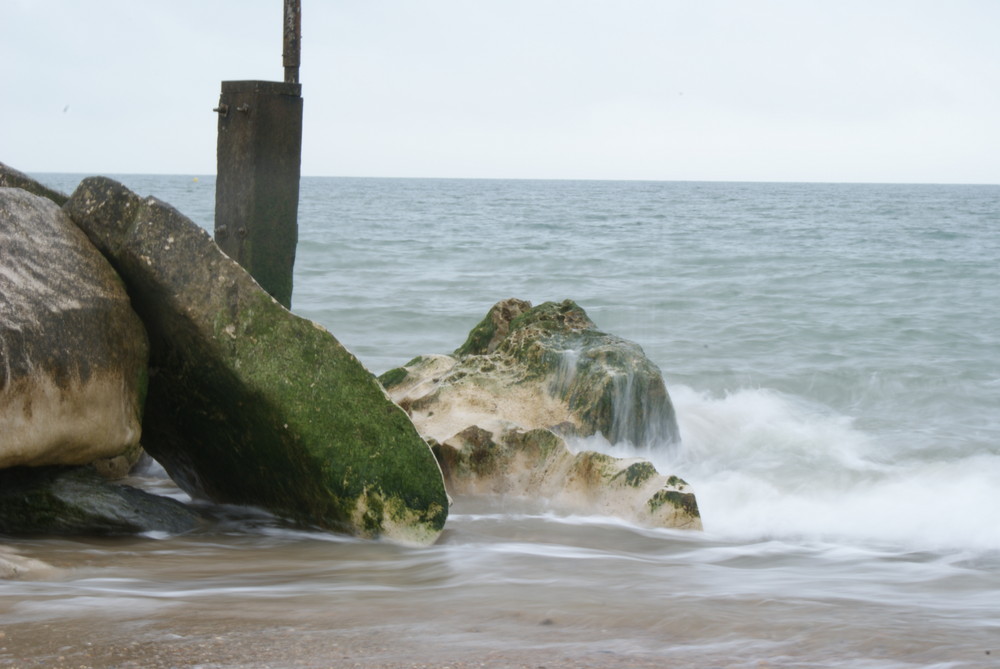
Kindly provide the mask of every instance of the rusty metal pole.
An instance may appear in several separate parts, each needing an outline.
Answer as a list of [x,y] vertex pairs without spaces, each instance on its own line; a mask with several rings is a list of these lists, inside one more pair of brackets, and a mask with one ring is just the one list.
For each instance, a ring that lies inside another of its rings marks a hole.
[[285,0],[284,51],[285,82],[223,81],[218,108],[218,125],[215,239],[222,250],[242,265],[266,291],[287,308],[291,306],[293,268],[297,243],[297,217],[300,171],[303,103],[298,78],[300,27],[300,6],[297,0]]
[[301,35],[301,7],[300,0],[284,0],[284,47],[283,52],[284,82],[294,84],[299,84],[300,49]]

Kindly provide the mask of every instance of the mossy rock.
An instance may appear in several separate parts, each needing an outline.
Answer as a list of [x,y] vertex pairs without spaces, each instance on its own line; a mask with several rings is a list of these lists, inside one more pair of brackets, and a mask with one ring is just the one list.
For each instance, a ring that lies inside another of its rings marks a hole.
[[600,331],[579,305],[571,300],[547,302],[535,307],[522,300],[511,299],[495,304],[453,356],[428,353],[383,376],[390,395],[405,409],[424,436],[432,441],[451,494],[501,494],[535,498],[574,513],[602,513],[657,527],[700,529],[702,523],[693,498],[677,497],[688,493],[681,480],[658,473],[650,462],[620,459],[591,450],[573,453],[566,440],[602,433],[610,442],[626,441],[646,449],[671,449],[679,442],[674,410],[660,372],[636,344]]
[[487,314],[470,332],[465,343],[453,353],[457,356],[463,357],[470,355],[486,355],[494,352],[507,336],[514,321],[531,308],[530,302],[513,298],[502,301],[493,306]]
[[134,487],[109,482],[92,469],[85,467],[16,467],[0,471],[0,534],[16,536],[101,535],[126,535],[149,532],[183,533],[198,528],[202,522],[199,514],[182,503],[172,499],[147,493]]
[[701,529],[701,521],[695,497],[677,477],[661,475],[649,461],[617,458],[594,451],[572,452],[563,439],[551,431],[542,429],[523,430],[512,427],[495,433],[473,424],[433,448],[439,459],[449,491],[454,495],[478,495],[487,494],[539,499],[555,510],[573,513],[603,513],[648,526],[672,528]]
[[564,400],[579,420],[583,437],[599,432],[613,443],[626,441],[640,447],[659,446],[679,441],[679,436],[674,409],[659,368],[647,358],[638,344],[599,330],[583,309],[573,301],[547,302],[534,307],[525,301],[510,299],[496,304],[471,333],[465,345],[455,353],[463,358],[464,368],[471,370],[477,365],[468,358],[492,354],[488,358],[507,358],[518,363],[522,379],[547,381],[549,393]]
[[375,377],[323,327],[291,314],[267,294],[237,263],[223,254],[205,231],[160,200],[140,197],[110,179],[94,178],[83,181],[66,204],[66,210],[116,266],[150,335],[150,376],[143,445],[185,491],[217,502],[259,506],[297,523],[367,537],[385,537],[408,543],[432,543],[443,529],[448,505],[441,472],[429,448],[406,415],[387,395]]
[[404,381],[408,374],[406,367],[397,367],[387,371],[378,377],[379,382],[386,388],[390,388],[395,386]]
[[[619,480],[626,485],[632,487],[638,487],[642,485],[651,478],[657,475],[655,467],[649,461],[641,461],[633,464],[616,474],[613,480]],[[671,479],[677,479],[672,476]]]
[[669,489],[664,489],[656,492],[648,503],[651,512],[657,512],[663,507],[671,507],[691,516],[700,516],[695,494],[691,493],[687,493]]

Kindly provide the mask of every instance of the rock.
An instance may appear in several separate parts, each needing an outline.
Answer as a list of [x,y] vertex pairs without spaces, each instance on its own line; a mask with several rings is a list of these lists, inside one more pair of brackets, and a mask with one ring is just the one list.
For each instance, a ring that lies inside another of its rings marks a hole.
[[528,302],[512,299],[497,303],[453,356],[425,355],[383,375],[380,379],[395,400],[408,410],[422,433],[440,442],[465,426],[476,424],[496,433],[504,421],[530,428],[552,428],[560,433],[578,437],[601,433],[610,443],[628,442],[639,448],[667,448],[679,439],[674,411],[660,371],[635,343],[599,331],[583,310],[570,299],[561,303],[548,302],[533,308]]
[[650,462],[636,458],[616,458],[592,451],[572,453],[561,437],[546,429],[523,430],[511,427],[497,436],[477,426],[471,426],[433,448],[441,463],[449,491],[454,495],[513,495],[544,500],[554,508],[571,512],[594,513],[622,518],[641,525],[700,530],[702,525],[696,500],[687,483],[677,477],[660,475]]
[[8,547],[0,546],[0,579],[7,580],[25,580],[46,579],[58,576],[61,570],[43,561],[21,555]]
[[675,415],[660,372],[636,344],[599,331],[583,310],[570,300],[533,307],[527,302],[511,298],[495,305],[454,355],[423,355],[379,377],[392,398],[408,411],[421,434],[433,443],[451,494],[508,494],[546,499],[557,508],[574,512],[612,514],[644,525],[698,529],[702,527],[695,496],[680,478],[660,474],[648,460],[615,458],[591,451],[573,453],[564,439],[602,434],[612,443],[627,442],[646,450],[674,448],[679,438]]
[[0,187],[8,187],[21,189],[52,201],[61,207],[69,197],[65,194],[50,188],[21,172],[0,162]]
[[116,272],[89,240],[53,202],[20,189],[0,187],[0,467],[85,464],[101,458],[113,458],[138,451],[148,349],[145,331]]
[[169,498],[150,494],[130,486],[108,482],[90,467],[17,467],[0,471],[0,534],[16,536],[77,535],[124,535],[148,532],[184,533],[200,526],[200,516],[180,502]]
[[65,209],[117,267],[148,330],[151,343],[151,366],[143,444],[188,494],[226,503],[257,506],[298,523],[368,537],[384,537],[408,543],[433,543],[444,527],[448,502],[439,465],[405,413],[389,399],[374,377],[325,328],[293,315],[271,298],[237,263],[221,252],[204,230],[156,198],[142,198],[110,179],[90,178],[80,184]]

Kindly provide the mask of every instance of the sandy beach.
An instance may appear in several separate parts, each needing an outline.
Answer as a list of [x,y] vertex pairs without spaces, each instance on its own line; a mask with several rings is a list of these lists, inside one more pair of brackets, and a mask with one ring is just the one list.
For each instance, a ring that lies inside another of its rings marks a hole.
[[[500,667],[540,669],[666,666],[662,656],[632,653],[622,649],[613,650],[614,640],[607,640],[607,649],[582,650],[580,640],[589,635],[583,630],[559,630],[557,624],[545,620],[538,624],[542,633],[525,633],[526,642],[522,647],[496,648],[477,646],[469,640],[458,640],[446,630],[437,638],[430,632],[420,636],[411,628],[398,629],[396,625],[381,627],[351,627],[346,619],[342,628],[269,626],[238,620],[189,620],[173,620],[170,625],[157,624],[109,623],[110,627],[95,633],[94,625],[47,623],[10,625],[0,632],[0,666],[22,669],[37,667],[68,669],[138,668],[159,669],[198,667],[202,669],[322,667],[347,667],[363,669],[395,669]],[[768,666],[764,663],[741,662],[726,666]],[[551,643],[542,641],[547,633]]]

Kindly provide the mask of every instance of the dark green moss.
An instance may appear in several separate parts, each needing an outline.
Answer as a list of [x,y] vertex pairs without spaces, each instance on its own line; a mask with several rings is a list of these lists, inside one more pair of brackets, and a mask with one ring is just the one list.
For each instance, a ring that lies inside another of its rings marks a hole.
[[692,517],[700,517],[700,515],[695,496],[691,493],[684,493],[672,490],[661,490],[655,493],[648,503],[650,510],[654,512],[666,503],[670,505]]
[[514,298],[510,298],[494,305],[487,314],[471,331],[465,343],[454,352],[455,356],[462,357],[470,355],[485,355],[493,352],[500,346],[508,334],[512,321],[525,312],[531,309],[531,303]]
[[510,333],[531,327],[547,332],[552,332],[596,327],[583,310],[572,300],[567,299],[560,303],[552,302],[546,302],[534,307],[514,318],[510,325]]
[[376,536],[380,533],[385,515],[385,506],[380,496],[374,495],[369,495],[366,500],[367,507],[362,517],[361,524],[366,533],[371,535]]
[[378,381],[387,389],[397,385],[403,381],[408,375],[407,369],[403,367],[398,367],[389,370],[378,377]]
[[623,478],[626,484],[633,487],[639,487],[651,478],[658,474],[654,466],[649,461],[643,461],[634,463],[617,474],[614,479]]
[[464,344],[454,351],[454,355],[461,357],[469,355],[481,355],[486,353],[490,342],[496,333],[497,329],[496,325],[493,320],[491,312],[471,330]]
[[667,485],[678,488],[683,488],[688,486],[687,482],[680,478],[674,475],[671,475],[666,482]]

